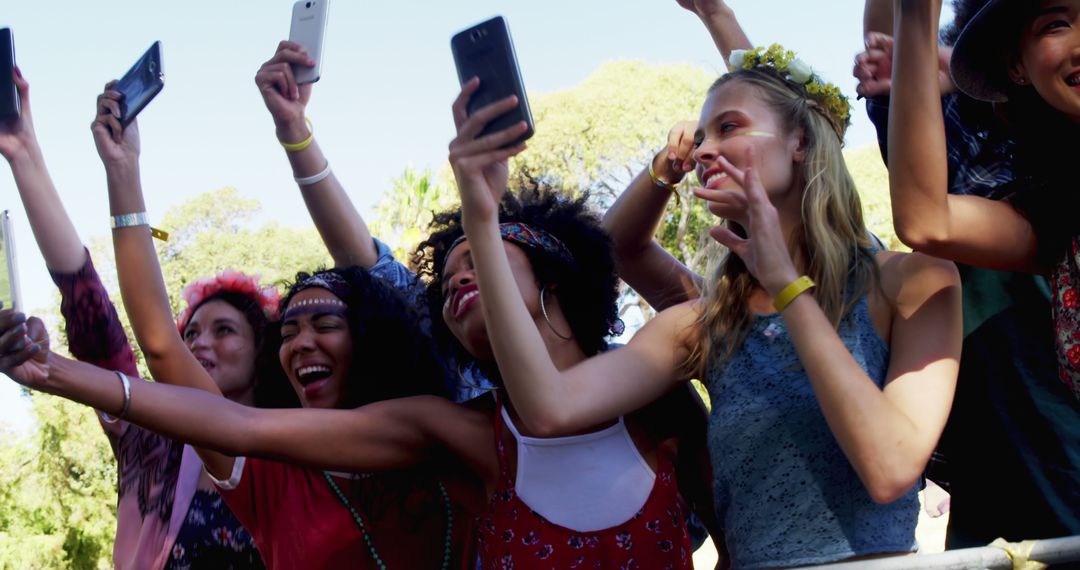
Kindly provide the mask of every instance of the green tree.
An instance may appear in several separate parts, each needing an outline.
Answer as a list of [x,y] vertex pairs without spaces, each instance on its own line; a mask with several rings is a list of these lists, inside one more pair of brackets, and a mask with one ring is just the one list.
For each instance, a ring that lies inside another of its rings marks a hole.
[[[0,569],[51,568],[110,568],[114,535],[117,473],[110,446],[90,409],[50,395],[32,394],[37,430],[27,437],[0,439]],[[170,241],[159,245],[159,258],[174,312],[180,309],[183,284],[230,267],[262,275],[264,284],[278,283],[292,278],[297,270],[309,270],[332,263],[315,229],[292,229],[273,224],[252,227],[251,220],[260,207],[258,201],[243,197],[233,188],[204,193],[172,209],[162,218],[161,227],[171,233]],[[94,262],[112,296],[129,337],[133,338],[117,289],[111,242],[103,238],[90,242]],[[53,331],[54,346],[62,353],[67,342],[57,330],[60,318],[48,315]]]

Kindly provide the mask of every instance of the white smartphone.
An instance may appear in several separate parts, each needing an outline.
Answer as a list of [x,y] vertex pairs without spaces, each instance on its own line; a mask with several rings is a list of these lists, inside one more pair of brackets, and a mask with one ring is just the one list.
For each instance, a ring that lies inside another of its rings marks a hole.
[[320,79],[321,75],[322,56],[329,0],[298,0],[293,6],[291,27],[289,41],[297,43],[304,47],[315,63],[314,67],[298,66],[293,65],[293,73],[298,84],[304,84],[316,82]]
[[12,308],[18,311],[23,310],[18,278],[11,216],[9,210],[4,210],[0,215],[0,251],[4,258],[4,263],[0,267],[3,272],[0,276],[0,299],[3,303],[3,309]]

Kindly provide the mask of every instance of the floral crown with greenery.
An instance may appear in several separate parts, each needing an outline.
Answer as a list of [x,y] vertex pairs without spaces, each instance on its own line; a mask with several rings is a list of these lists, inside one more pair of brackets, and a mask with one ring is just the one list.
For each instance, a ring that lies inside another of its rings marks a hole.
[[846,129],[850,125],[851,107],[848,99],[837,86],[824,80],[804,61],[797,58],[794,52],[774,43],[767,48],[759,47],[748,50],[735,50],[731,52],[728,63],[729,70],[751,70],[757,68],[769,68],[789,82],[802,87],[808,96],[818,104],[819,108],[829,119],[841,140]]

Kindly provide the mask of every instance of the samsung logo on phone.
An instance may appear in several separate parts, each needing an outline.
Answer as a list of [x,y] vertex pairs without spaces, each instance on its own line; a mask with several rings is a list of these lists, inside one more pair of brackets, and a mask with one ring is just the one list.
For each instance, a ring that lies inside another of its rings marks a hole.
[[315,19],[315,16],[313,15],[311,16],[306,17],[302,17],[301,16],[300,21],[307,21]]

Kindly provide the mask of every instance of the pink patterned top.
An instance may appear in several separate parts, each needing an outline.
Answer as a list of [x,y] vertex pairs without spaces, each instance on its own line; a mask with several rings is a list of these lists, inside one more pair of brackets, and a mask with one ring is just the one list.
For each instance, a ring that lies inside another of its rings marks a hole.
[[[125,422],[102,424],[118,462],[117,536],[114,543],[113,564],[116,569],[161,570],[168,561],[178,533],[184,522],[202,470],[202,464],[190,447]],[[87,252],[85,265],[73,274],[50,273],[61,294],[61,312],[65,319],[69,351],[77,359],[110,370],[117,370],[132,376],[139,376],[134,354],[109,296]],[[248,547],[259,560],[248,537]],[[232,513],[225,509],[225,514],[232,519]]]

